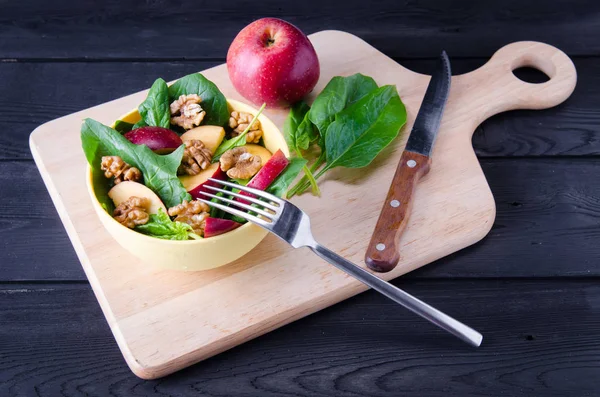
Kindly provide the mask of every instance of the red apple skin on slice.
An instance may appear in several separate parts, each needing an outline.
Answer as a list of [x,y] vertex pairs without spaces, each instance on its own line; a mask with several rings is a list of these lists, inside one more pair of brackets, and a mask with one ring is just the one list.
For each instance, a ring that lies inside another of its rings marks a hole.
[[117,206],[131,197],[148,198],[151,204],[149,211],[152,214],[158,213],[158,210],[162,208],[166,214],[167,210],[159,197],[150,189],[141,183],[129,181],[123,181],[110,189],[108,196],[112,199],[115,206]]
[[208,178],[212,178],[220,180],[224,180],[228,177],[225,172],[221,170],[219,162],[212,164],[206,169],[202,171],[197,175],[191,176],[180,176],[179,178],[187,192],[195,199],[200,198],[206,199],[206,196],[202,195],[201,192],[215,193],[205,188],[208,186],[217,186],[216,182],[209,181]]
[[[289,163],[289,161],[280,149],[263,165],[263,166],[255,176],[251,179],[247,185],[249,187],[261,190],[265,190],[281,173],[285,169]],[[251,197],[255,197],[250,193],[242,192],[240,194]],[[242,199],[238,199],[242,202],[249,204],[250,203]]]
[[225,131],[223,127],[208,125],[200,126],[187,131],[180,137],[183,142],[191,140],[198,140],[202,141],[206,148],[214,154],[219,146],[222,142],[225,136]]
[[208,217],[205,222],[204,237],[205,238],[213,237],[222,234],[226,233],[235,229],[243,225],[232,220],[217,218]]
[[165,154],[170,153],[183,144],[182,139],[173,131],[167,128],[152,126],[138,128],[124,134],[124,137],[134,144],[148,146],[153,151],[159,154]]

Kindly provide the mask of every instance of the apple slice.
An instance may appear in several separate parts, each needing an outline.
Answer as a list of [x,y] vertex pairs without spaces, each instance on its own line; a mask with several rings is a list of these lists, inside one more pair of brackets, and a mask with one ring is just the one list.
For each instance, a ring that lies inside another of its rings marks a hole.
[[145,127],[138,128],[124,134],[124,137],[128,139],[131,142],[138,145],[145,145],[158,154],[166,154],[171,152],[178,148],[183,143],[181,138],[173,131],[167,128],[152,126],[147,126]]
[[161,207],[167,213],[167,209],[158,196],[150,189],[141,183],[130,181],[124,181],[114,186],[108,193],[108,196],[113,200],[115,207],[127,200],[132,196],[149,199],[151,203],[150,209],[150,213],[157,213]]
[[225,172],[221,170],[219,162],[212,164],[206,169],[201,171],[199,174],[191,176],[186,175],[182,176],[179,176],[179,179],[188,193],[190,193],[194,199],[201,198],[207,198],[199,192],[213,192],[206,189],[206,186],[217,186],[216,183],[208,180],[209,177],[220,180],[224,180],[228,177]]
[[[279,149],[263,166],[253,178],[249,182],[246,186],[261,190],[265,190],[281,173],[285,169],[289,163],[289,161],[280,149]],[[240,194],[251,197],[255,197],[253,194],[242,191]],[[250,204],[241,198],[240,201]]]
[[249,153],[253,155],[259,156],[261,159],[261,164],[265,164],[269,161],[272,156],[272,154],[269,150],[262,146],[255,144],[247,144],[242,147],[246,148]]
[[202,141],[206,148],[207,148],[214,154],[216,150],[223,140],[225,136],[225,131],[223,127],[208,125],[204,125],[192,129],[186,132],[181,136],[181,140],[185,142],[191,140],[198,140]]
[[206,238],[215,236],[226,233],[235,229],[243,225],[232,220],[217,218],[208,217],[205,221],[204,237]]

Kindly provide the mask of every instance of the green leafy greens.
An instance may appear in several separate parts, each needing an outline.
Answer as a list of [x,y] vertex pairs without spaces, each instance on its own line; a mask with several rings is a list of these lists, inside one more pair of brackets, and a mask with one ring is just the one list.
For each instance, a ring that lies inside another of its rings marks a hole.
[[121,120],[116,120],[114,129],[122,134],[126,133],[132,130],[134,125],[134,124],[129,123]]
[[[297,158],[303,159],[302,152],[307,150],[312,143],[319,138],[318,131],[313,123],[308,119],[310,107],[304,102],[300,101],[291,108],[288,116],[284,124],[284,136],[289,147],[295,154]],[[315,179],[311,171],[305,163],[303,169],[305,176],[311,184],[313,194],[319,196],[320,192]]]
[[[186,191],[177,177],[177,170],[181,162],[184,146],[182,145],[175,151],[167,155],[159,155],[154,153],[145,145],[136,145],[130,142],[117,131],[91,119],[85,119],[81,129],[81,137],[83,149],[87,159],[94,173],[94,181],[96,181],[99,173],[101,177],[100,164],[102,156],[113,155],[119,156],[127,163],[139,169],[142,173],[145,185],[155,192],[168,208],[179,204],[184,200],[191,200],[191,196]],[[103,192],[99,192],[98,198],[101,203],[107,202]]]
[[157,214],[150,214],[149,221],[145,224],[136,226],[135,230],[152,237],[169,240],[178,240],[199,239],[202,238],[194,232],[191,226],[185,223],[174,221],[172,221],[162,208],[161,208]]
[[336,115],[334,122],[329,125],[325,138],[325,144],[327,155],[327,164],[324,169],[328,169],[338,166],[342,166],[350,168],[358,168],[366,166],[395,138],[406,119],[406,111],[394,86],[384,86],[375,90]]
[[156,126],[178,130],[178,126],[171,126],[170,119],[171,119],[170,104],[182,95],[189,95],[196,94],[202,98],[201,106],[206,111],[206,115],[202,123],[208,125],[213,125],[224,126],[227,122],[229,118],[229,111],[226,98],[216,86],[216,85],[199,73],[194,73],[183,77],[169,87],[165,81],[161,78],[156,79],[149,91],[146,99],[142,102],[138,108],[141,119],[128,130],[139,128],[146,126]]
[[[361,168],[369,165],[378,154],[398,136],[399,131],[406,122],[406,110],[394,86],[386,86],[378,87],[375,81],[370,77],[358,74],[347,77],[334,77],[317,97],[307,114],[308,120],[316,126],[318,131],[317,141],[322,152],[308,170],[312,173],[316,172],[312,180],[308,172],[287,194],[288,198],[301,193],[314,184],[324,173],[335,167]],[[299,127],[287,143],[291,146],[290,142],[301,148],[307,140],[311,143],[314,138]],[[291,111],[288,120],[291,126],[298,117]],[[309,137],[301,137],[304,133]]]
[[298,157],[290,159],[290,162],[284,170],[269,186],[265,191],[279,197],[283,197],[292,183],[307,164],[307,160],[302,158],[296,158]]
[[300,101],[291,108],[288,116],[284,124],[284,133],[287,144],[293,151],[303,150],[307,150],[310,144],[314,142],[318,137],[318,132],[316,129],[314,124],[309,120],[308,115],[310,108],[304,101]]
[[149,125],[143,120],[140,120],[132,126],[132,129],[135,129],[147,126]]
[[139,113],[144,123],[149,126],[155,126],[169,128],[170,126],[169,89],[166,82],[162,78],[158,78],[153,84],[149,91],[146,99],[142,102],[138,108]]
[[206,111],[206,115],[204,119],[204,124],[223,126],[229,121],[229,112],[227,102],[225,97],[213,82],[212,82],[199,73],[194,73],[181,78],[168,88],[170,101],[174,101],[182,95],[198,94],[202,99],[201,106]]
[[313,103],[309,116],[310,121],[317,126],[318,130],[324,135],[329,125],[334,119],[336,114],[357,101],[369,93],[378,88],[378,86],[372,78],[361,74],[355,74],[348,77],[343,77],[339,76],[333,77],[323,90],[317,97]]

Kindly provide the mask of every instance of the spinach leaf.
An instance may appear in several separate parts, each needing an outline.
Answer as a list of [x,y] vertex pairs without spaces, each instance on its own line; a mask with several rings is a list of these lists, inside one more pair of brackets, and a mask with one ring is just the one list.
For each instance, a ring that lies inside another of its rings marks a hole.
[[157,214],[150,214],[149,221],[145,224],[136,226],[135,230],[147,235],[161,239],[172,240],[188,240],[189,238],[198,239],[200,238],[193,230],[191,226],[185,223],[172,221],[162,208],[161,208]]
[[168,88],[170,100],[171,103],[182,95],[198,94],[202,99],[201,106],[206,111],[206,115],[204,119],[204,124],[223,126],[229,121],[229,112],[227,102],[225,97],[213,82],[207,79],[201,73],[194,73],[180,79]]
[[139,121],[133,125],[132,129],[135,129],[147,126],[149,125],[143,120],[141,120]]
[[115,130],[91,119],[85,119],[81,129],[82,144],[87,160],[94,170],[100,171],[101,157],[107,155],[118,155],[127,163],[139,169],[142,173],[145,185],[155,192],[168,207],[175,206],[185,200],[191,200],[191,196],[186,191],[177,177],[177,170],[181,162],[184,146],[182,145],[175,151],[167,155],[159,155],[154,153],[145,145],[136,145],[130,142]]
[[142,102],[138,108],[139,113],[142,119],[147,125],[168,128],[170,127],[169,88],[166,83],[162,78],[158,78],[151,87],[149,91],[146,99]]
[[309,114],[310,121],[317,126],[322,135],[325,135],[329,124],[333,122],[335,115],[347,107],[351,105],[369,93],[378,88],[376,82],[370,77],[358,73],[351,76],[345,77],[337,76],[332,78],[327,85],[314,101]]
[[225,213],[224,219],[229,219],[238,223],[244,224],[248,222],[246,219],[233,214]]
[[114,129],[122,134],[124,134],[132,130],[134,125],[130,123],[120,120],[115,121],[115,125]]
[[216,150],[214,154],[212,159],[212,163],[216,163],[224,153],[233,148],[242,146],[246,144],[246,136],[250,128],[266,107],[266,103],[264,103],[259,109],[257,113],[251,121],[243,132],[237,136],[231,139],[223,141]]
[[352,168],[366,167],[398,134],[400,129],[406,122],[406,110],[398,95],[396,88],[388,85],[377,89],[359,100],[342,111],[335,116],[335,121],[329,125],[325,138],[326,156],[327,160],[326,169],[341,166]]
[[318,138],[318,131],[316,131],[315,127],[308,117],[310,107],[305,102],[300,101],[291,108],[284,124],[284,136],[288,145],[291,149],[299,154],[301,150],[307,150],[310,144]]
[[246,143],[246,136],[248,129],[246,129],[245,132],[231,139],[227,140],[223,140],[223,141],[216,150],[212,158],[212,163],[215,163],[219,161],[221,156],[227,151],[236,147],[244,146]]
[[[226,213],[222,210],[218,208],[214,207],[211,206],[210,210],[210,214],[209,216],[213,218],[223,218],[225,214]],[[217,192],[214,194],[218,197],[224,197],[224,193],[220,192]],[[209,201],[213,202],[220,203],[222,202],[220,200],[216,198],[213,198]]]
[[287,191],[289,187],[306,165],[307,160],[300,158],[291,158],[290,162],[282,172],[273,182],[266,190],[266,192],[273,194],[279,197],[283,197]]
[[[320,137],[316,128],[312,122],[308,119],[310,108],[305,102],[300,101],[291,108],[284,124],[284,136],[288,145],[298,158],[303,158],[302,152],[308,149],[311,143]],[[303,167],[305,175],[305,179],[308,180],[312,187],[313,195],[320,196],[320,191],[314,176],[306,163]]]

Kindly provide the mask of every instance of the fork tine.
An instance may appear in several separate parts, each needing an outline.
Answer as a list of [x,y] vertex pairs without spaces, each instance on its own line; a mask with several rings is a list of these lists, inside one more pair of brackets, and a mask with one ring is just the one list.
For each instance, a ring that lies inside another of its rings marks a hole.
[[218,196],[213,194],[201,191],[200,194],[222,201],[224,201],[228,203],[236,206],[259,214],[267,218],[272,221],[274,216],[277,214],[270,213],[258,208],[227,198]]
[[212,186],[205,186],[204,187],[211,190],[223,193],[229,195],[244,199],[245,200],[257,204],[274,211],[278,211],[278,207],[274,206],[267,202],[251,197],[237,193],[222,189]]
[[279,198],[278,197],[258,189],[252,188],[245,186],[213,178],[208,178],[210,181],[218,183],[222,185],[239,189],[239,190],[247,192],[276,203],[283,206],[284,201]]
[[270,229],[270,223],[263,220],[257,217],[236,209],[217,203],[207,200],[198,198],[198,200],[212,207],[214,207],[229,213],[235,215],[264,227]]

